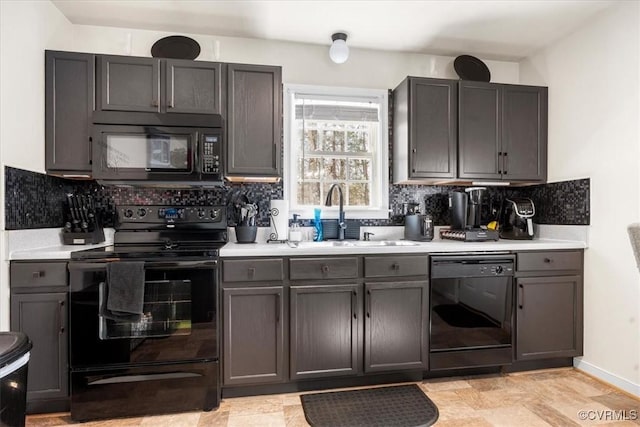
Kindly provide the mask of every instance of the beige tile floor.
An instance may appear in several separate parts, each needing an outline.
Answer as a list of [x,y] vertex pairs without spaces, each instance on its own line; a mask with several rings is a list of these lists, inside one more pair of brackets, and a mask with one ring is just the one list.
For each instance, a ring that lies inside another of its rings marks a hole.
[[[604,425],[614,427],[640,426],[640,400],[590,377],[572,368],[565,368],[509,374],[503,374],[424,380],[418,384],[439,408],[440,417],[436,425],[444,427],[463,426],[553,426]],[[88,427],[193,427],[218,426],[222,427],[281,426],[292,427],[307,426],[298,393],[224,399],[219,409],[211,412],[193,412],[180,414],[90,422],[81,425]],[[27,417],[27,426],[41,427],[73,425],[68,414],[48,414]],[[579,419],[579,411],[588,411],[591,419],[583,420]],[[615,419],[625,414],[629,419]]]

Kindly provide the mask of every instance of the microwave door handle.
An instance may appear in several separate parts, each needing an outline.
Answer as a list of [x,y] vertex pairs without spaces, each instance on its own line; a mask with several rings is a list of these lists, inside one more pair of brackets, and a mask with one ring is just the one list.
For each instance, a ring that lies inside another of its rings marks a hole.
[[201,136],[199,132],[195,132],[195,138],[193,159],[193,163],[191,167],[193,173],[194,169],[201,173],[203,168],[200,164],[200,155],[199,151],[204,147],[202,147],[202,143],[200,140]]

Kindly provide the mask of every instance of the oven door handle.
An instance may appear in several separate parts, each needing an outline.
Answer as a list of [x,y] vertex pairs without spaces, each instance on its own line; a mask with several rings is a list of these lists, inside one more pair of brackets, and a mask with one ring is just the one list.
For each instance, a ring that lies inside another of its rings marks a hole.
[[[205,261],[145,261],[145,268],[183,268],[187,267],[194,268],[217,268],[218,264],[218,260],[209,260]],[[69,270],[79,270],[98,271],[107,267],[106,266],[107,262],[117,262],[123,259],[111,259],[107,261],[85,262],[70,262],[68,265]]]
[[177,379],[184,378],[201,377],[201,374],[190,372],[176,372],[172,373],[152,374],[129,375],[117,376],[105,378],[88,382],[87,385],[91,386],[109,384],[113,384],[137,382],[141,382],[158,380]]
[[145,261],[145,268],[182,268],[186,267],[195,268],[215,268],[219,265],[217,260],[210,260],[206,261],[177,261],[173,262],[157,261]]

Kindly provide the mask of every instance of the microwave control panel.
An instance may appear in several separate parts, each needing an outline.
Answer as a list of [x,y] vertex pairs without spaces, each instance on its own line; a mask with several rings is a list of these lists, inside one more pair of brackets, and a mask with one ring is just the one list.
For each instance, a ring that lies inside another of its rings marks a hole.
[[221,149],[221,139],[220,135],[208,134],[204,134],[202,138],[202,174],[220,174]]

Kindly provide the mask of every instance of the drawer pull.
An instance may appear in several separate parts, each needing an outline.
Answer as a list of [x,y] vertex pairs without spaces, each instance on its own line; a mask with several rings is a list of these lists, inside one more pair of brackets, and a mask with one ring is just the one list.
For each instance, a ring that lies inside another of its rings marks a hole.
[[544,258],[544,262],[547,263],[552,263],[553,261],[552,259],[548,258]]
[[392,263],[392,269],[397,272],[398,271],[400,270],[400,265],[398,263],[394,263],[393,265]]
[[248,275],[250,279],[253,279],[255,276],[255,268],[253,267],[249,268],[248,269]]
[[35,279],[41,278],[45,276],[45,271],[37,271],[32,273],[32,278]]
[[329,271],[329,266],[327,265],[322,265],[321,268],[322,273],[327,274]]

